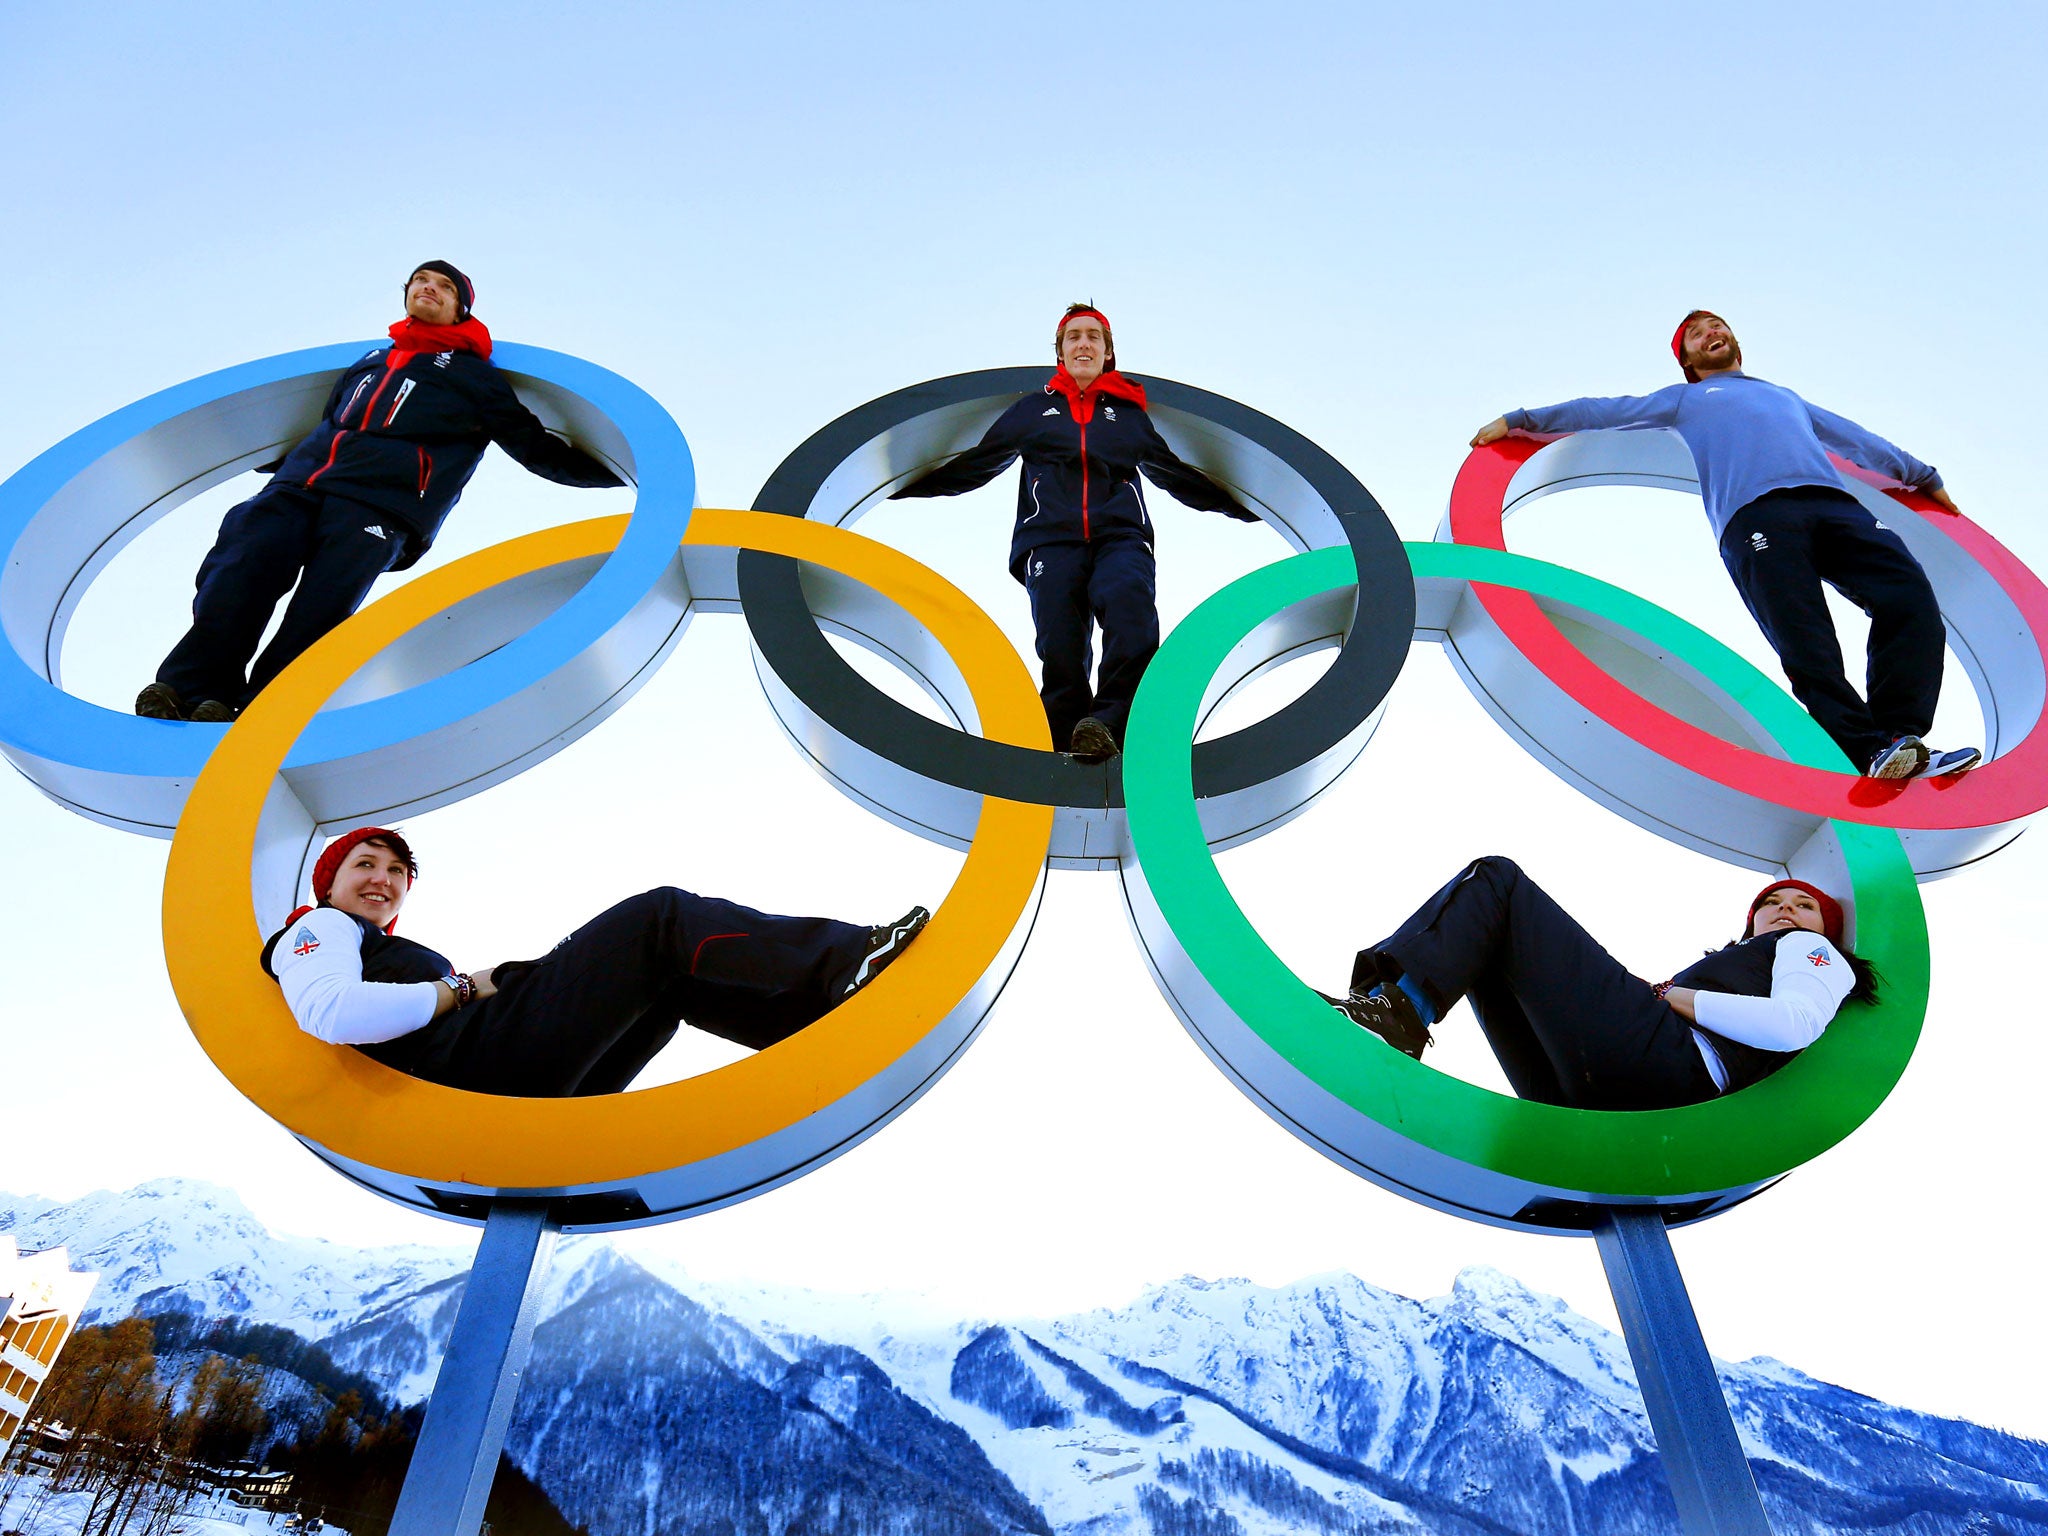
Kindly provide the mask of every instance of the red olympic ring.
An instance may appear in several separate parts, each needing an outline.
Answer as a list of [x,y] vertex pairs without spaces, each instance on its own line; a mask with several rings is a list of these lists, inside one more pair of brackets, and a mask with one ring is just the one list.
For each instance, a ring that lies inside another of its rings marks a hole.
[[[1683,768],[1766,802],[1824,817],[1905,830],[1960,830],[2016,821],[2048,807],[2048,733],[2038,719],[2018,745],[1957,780],[1882,781],[1802,766],[1725,740],[1668,713],[1607,674],[1572,644],[1526,593],[1473,583],[1473,593],[1504,634],[1551,683],[1618,731]],[[1513,436],[1473,450],[1462,465],[1452,490],[1448,520],[1452,542],[1506,551],[1502,509],[1511,479],[1548,442]],[[1943,513],[1927,498],[1845,464],[1844,470],[1877,487],[1916,515],[1926,515],[1989,574],[2025,619],[2037,647],[2048,632],[2048,588],[1989,534],[1965,517]]]

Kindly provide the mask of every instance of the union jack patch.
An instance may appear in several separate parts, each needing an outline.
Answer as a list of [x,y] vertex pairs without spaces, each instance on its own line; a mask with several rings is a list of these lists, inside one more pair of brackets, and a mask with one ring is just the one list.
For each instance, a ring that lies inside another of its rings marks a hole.
[[293,954],[301,957],[309,955],[320,947],[320,942],[308,927],[302,926],[294,936]]
[[1831,961],[1826,950],[1820,946],[1809,952],[1807,957],[1815,967],[1825,967],[1831,965]]

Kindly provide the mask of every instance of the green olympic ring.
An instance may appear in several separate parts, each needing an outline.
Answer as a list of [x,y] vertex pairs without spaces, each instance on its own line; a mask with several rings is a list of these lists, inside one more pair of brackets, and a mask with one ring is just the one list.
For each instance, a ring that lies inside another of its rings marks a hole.
[[[1858,952],[1877,965],[1885,984],[1875,1005],[1858,1005],[1794,1060],[1762,1082],[1707,1103],[1647,1112],[1584,1111],[1519,1100],[1464,1082],[1393,1051],[1336,1016],[1268,947],[1232,898],[1206,844],[1192,787],[1189,747],[1206,688],[1229,652],[1268,617],[1355,581],[1346,550],[1302,553],[1245,576],[1205,601],[1168,639],[1149,667],[1129,721],[1124,767],[1132,857],[1125,861],[1125,891],[1154,972],[1198,1043],[1276,1119],[1328,1156],[1397,1192],[1466,1216],[1532,1230],[1584,1227],[1590,1206],[1652,1203],[1685,1220],[1724,1208],[1841,1141],[1876,1110],[1906,1069],[1924,1020],[1929,980],[1928,934],[1920,894],[1896,832],[1837,820],[1829,824],[1852,886]],[[1407,544],[1417,581],[1481,582],[1530,592],[1632,632],[1725,692],[1802,765],[1840,769],[1841,752],[1789,695],[1721,643],[1660,607],[1586,575],[1506,552],[1442,543]]]

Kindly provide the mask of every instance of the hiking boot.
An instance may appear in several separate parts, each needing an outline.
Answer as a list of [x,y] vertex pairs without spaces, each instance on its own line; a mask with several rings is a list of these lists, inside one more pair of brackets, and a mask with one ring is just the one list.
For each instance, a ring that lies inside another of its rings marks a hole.
[[1911,778],[1924,771],[1930,756],[1929,750],[1921,739],[1912,735],[1901,735],[1875,754],[1865,776],[1879,780],[1899,780]]
[[134,714],[146,718],[178,721],[186,718],[182,700],[170,686],[159,682],[151,682],[140,691],[134,704]]
[[1363,993],[1354,990],[1343,1000],[1320,993],[1316,994],[1353,1023],[1372,1032],[1393,1048],[1418,1061],[1433,1039],[1410,998],[1397,986],[1389,985]]
[[894,923],[876,927],[871,930],[866,951],[842,996],[851,996],[865,986],[898,957],[928,922],[931,914],[923,906],[916,906]]
[[218,700],[204,700],[194,706],[187,718],[193,722],[206,723],[233,723],[239,712],[231,706]]
[[1930,778],[1957,775],[1975,768],[1983,762],[1982,751],[1974,746],[1943,751],[1931,751],[1927,761],[1916,776]]
[[1076,724],[1071,735],[1069,751],[1078,761],[1092,763],[1105,761],[1118,753],[1119,747],[1115,736],[1102,721],[1094,717],[1085,717]]

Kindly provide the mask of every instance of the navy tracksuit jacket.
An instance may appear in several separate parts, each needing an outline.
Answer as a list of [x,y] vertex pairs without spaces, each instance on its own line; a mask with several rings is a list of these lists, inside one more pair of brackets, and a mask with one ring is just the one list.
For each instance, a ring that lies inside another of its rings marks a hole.
[[[357,609],[377,575],[413,565],[427,549],[493,440],[526,468],[558,483],[581,487],[615,487],[621,480],[598,460],[550,434],[488,358],[489,334],[473,320],[456,329],[480,338],[480,350],[409,351],[388,343],[368,351],[333,387],[318,426],[285,457],[262,492],[230,510],[197,577],[193,625],[156,673],[190,706],[208,698],[239,707],[298,655]],[[298,585],[278,633],[250,671],[250,663],[276,602]]]
[[[1056,749],[1065,747],[1078,720],[1093,715],[1121,740],[1132,697],[1159,642],[1152,531],[1137,472],[1190,507],[1256,520],[1230,492],[1178,457],[1149,420],[1143,386],[1110,370],[1083,392],[1062,366],[1039,393],[1022,398],[999,417],[976,446],[893,493],[895,498],[957,495],[983,486],[1019,458],[1023,459],[1009,569],[1029,592],[1042,670],[1042,693]],[[1100,682],[1091,685],[1092,627],[1097,623],[1104,633]]]

